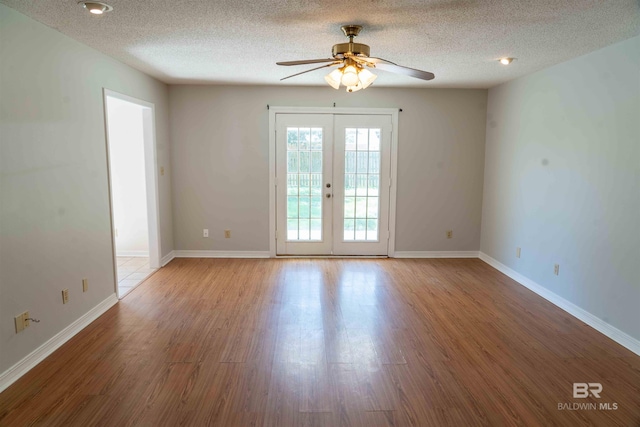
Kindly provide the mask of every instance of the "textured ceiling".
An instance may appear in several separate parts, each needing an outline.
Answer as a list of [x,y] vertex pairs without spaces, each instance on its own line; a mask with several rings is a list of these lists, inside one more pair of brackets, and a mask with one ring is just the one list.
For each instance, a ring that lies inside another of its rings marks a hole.
[[[371,46],[371,56],[380,57],[402,65],[435,73],[436,79],[429,82],[378,70],[377,86],[487,88],[640,34],[640,7],[637,0],[530,0],[352,0],[348,2],[333,0],[106,0],[115,10],[102,16],[92,16],[73,0],[0,0],[7,5],[73,38],[167,83],[325,85],[323,77],[329,71],[319,70],[281,82],[280,78],[314,66],[278,67],[274,62],[330,57],[331,45],[347,41],[339,27],[345,24],[359,24],[365,27],[356,41]],[[516,57],[517,61],[506,67],[495,61],[502,56]]]

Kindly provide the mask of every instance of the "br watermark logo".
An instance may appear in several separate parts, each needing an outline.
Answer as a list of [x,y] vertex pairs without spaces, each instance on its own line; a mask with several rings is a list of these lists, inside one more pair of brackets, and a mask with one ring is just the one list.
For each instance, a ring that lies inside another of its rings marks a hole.
[[[558,402],[558,410],[617,410],[619,404],[610,402],[565,402],[567,403]],[[573,383],[573,399],[585,399],[591,397],[599,400],[603,391],[603,387],[601,383]]]
[[600,398],[600,394],[603,388],[600,383],[573,383],[573,398],[586,398],[590,395],[596,398]]

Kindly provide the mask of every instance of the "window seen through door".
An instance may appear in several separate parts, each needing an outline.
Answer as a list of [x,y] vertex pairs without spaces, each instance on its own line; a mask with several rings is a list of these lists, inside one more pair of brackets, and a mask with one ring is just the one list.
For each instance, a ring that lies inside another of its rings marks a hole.
[[380,152],[380,140],[381,128],[346,128],[345,132],[344,219],[344,241],[379,241],[379,229],[380,163],[381,159]]
[[287,127],[287,241],[322,241],[322,210],[323,128],[309,128]]

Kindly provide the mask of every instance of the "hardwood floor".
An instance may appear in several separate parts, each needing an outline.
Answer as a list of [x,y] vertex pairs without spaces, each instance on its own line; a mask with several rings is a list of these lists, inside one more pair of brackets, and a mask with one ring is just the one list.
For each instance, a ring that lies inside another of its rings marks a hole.
[[[288,259],[266,260],[215,259],[175,259],[0,395],[0,426],[209,426],[458,426],[559,425],[640,426],[640,358],[478,260],[358,260]],[[573,399],[573,382],[602,383],[600,398]],[[599,409],[602,403],[617,404],[617,410]]]

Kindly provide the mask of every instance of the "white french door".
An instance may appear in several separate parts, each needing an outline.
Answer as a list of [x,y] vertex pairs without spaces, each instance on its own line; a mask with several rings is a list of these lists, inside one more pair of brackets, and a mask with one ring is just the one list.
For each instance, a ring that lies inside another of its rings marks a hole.
[[276,137],[276,254],[281,255],[387,255],[389,233],[390,164],[392,121],[390,115],[313,114],[277,114],[275,119]]
[[391,121],[390,115],[336,115],[334,121],[335,138],[333,162],[333,173],[334,193],[333,204],[334,214],[333,253],[337,255],[388,255],[389,223],[390,167]]
[[303,115],[299,114],[276,115],[276,172],[277,180],[276,203],[277,231],[277,254],[306,255],[319,255],[330,254],[332,249],[332,202],[331,198],[333,137],[333,116],[326,114]]

